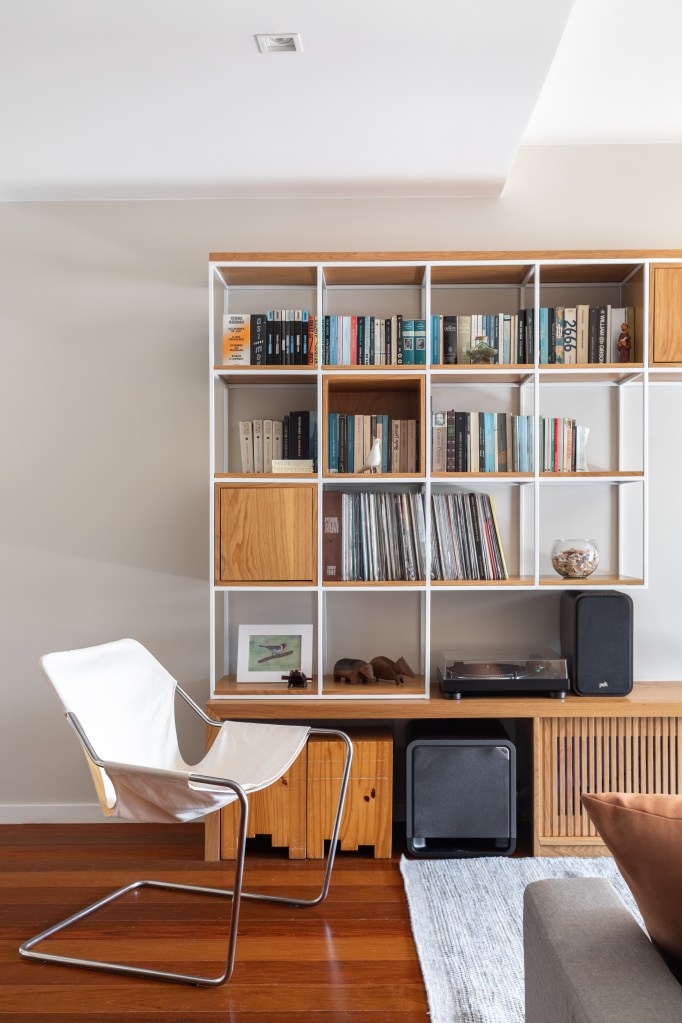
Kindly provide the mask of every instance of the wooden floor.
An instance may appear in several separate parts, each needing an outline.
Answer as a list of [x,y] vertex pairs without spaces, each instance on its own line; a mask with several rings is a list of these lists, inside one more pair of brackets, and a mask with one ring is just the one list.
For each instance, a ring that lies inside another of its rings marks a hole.
[[[113,1023],[144,1021],[174,1023],[428,1023],[425,994],[412,938],[398,860],[378,861],[361,854],[341,853],[337,858],[329,898],[315,909],[300,909],[243,902],[234,974],[230,982],[213,990],[119,976],[22,960],[17,951],[18,944],[115,888],[144,877],[175,880],[184,883],[231,887],[229,865],[203,862],[203,825],[154,826],[102,824],[0,826],[0,1020],[15,1023],[92,1020]],[[120,959],[161,968],[219,973],[226,946],[227,901],[147,890],[130,895],[73,928],[68,937],[51,938],[51,950],[79,956]],[[245,889],[313,895],[321,875],[320,863],[288,861],[281,853],[258,848],[247,853]]]

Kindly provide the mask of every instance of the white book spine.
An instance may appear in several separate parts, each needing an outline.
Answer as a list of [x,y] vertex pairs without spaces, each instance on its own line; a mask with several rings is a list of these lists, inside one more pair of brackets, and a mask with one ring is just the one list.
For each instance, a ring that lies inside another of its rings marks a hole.
[[242,468],[242,473],[254,473],[253,445],[253,430],[251,421],[240,421],[239,425]]
[[253,459],[254,467],[253,471],[258,474],[263,472],[263,420],[253,420]]
[[266,473],[272,473],[273,449],[273,421],[268,419],[263,421],[263,471]]

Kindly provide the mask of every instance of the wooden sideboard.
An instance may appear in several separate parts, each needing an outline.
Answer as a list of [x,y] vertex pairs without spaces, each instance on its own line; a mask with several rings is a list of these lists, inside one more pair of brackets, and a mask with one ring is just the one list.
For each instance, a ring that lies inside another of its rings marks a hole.
[[[283,701],[280,688],[273,700],[215,699],[208,702],[207,713],[216,720],[233,719],[326,722],[361,721],[513,719],[529,722],[531,731],[533,855],[601,855],[606,850],[581,808],[580,794],[584,791],[615,791],[682,794],[682,682],[639,682],[627,697],[581,697],[570,695],[563,701],[546,697],[465,698],[460,701],[444,699],[435,686],[429,699],[323,699],[297,692]],[[218,859],[220,855],[219,817],[215,814],[206,819],[206,858]]]

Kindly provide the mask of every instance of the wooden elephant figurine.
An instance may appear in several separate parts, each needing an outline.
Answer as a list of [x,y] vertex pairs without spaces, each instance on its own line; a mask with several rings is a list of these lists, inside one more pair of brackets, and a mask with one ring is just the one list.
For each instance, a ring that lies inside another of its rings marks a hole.
[[396,685],[404,684],[404,676],[415,677],[414,673],[403,657],[401,657],[395,662],[385,656],[379,656],[372,659],[371,664],[372,668],[377,679],[381,681],[395,681]]
[[334,664],[333,675],[334,681],[345,681],[350,684],[365,684],[375,681],[373,669],[371,664],[360,659],[345,658],[341,658]]

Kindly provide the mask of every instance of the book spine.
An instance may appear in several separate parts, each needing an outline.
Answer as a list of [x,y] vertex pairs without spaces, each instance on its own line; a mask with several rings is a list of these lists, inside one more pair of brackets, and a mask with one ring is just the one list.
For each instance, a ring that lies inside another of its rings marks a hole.
[[563,337],[563,342],[564,360],[565,364],[575,365],[577,361],[577,308],[573,307],[564,307]]
[[432,472],[442,472],[446,471],[446,415],[442,412],[434,412],[432,415]]
[[590,310],[588,305],[579,305],[577,308],[577,342],[576,359],[578,364],[585,364],[589,362],[589,326]]
[[247,314],[223,314],[223,331],[222,360],[224,365],[249,365],[251,357],[250,350],[250,338],[251,316]]
[[339,469],[339,418],[338,413],[329,413],[327,421],[328,427],[328,471],[331,473],[338,473]]
[[589,312],[588,356],[588,363],[598,363],[598,337],[599,309],[596,307],[590,307]]
[[342,580],[343,550],[342,511],[342,494],[339,490],[325,489],[323,493],[323,535],[322,539],[323,581],[333,582]]
[[266,473],[272,473],[273,469],[273,420],[267,419],[263,421],[263,471]]
[[426,319],[417,319],[413,321],[414,325],[414,365],[426,365],[426,344],[427,340],[426,331]]
[[253,447],[253,425],[251,421],[240,421],[239,424],[240,449],[242,465],[242,472],[250,474],[254,472]]
[[266,338],[267,318],[266,314],[252,314],[250,318],[250,329],[251,349],[250,353],[251,365],[258,366],[266,365],[266,357],[267,345]]
[[258,474],[264,472],[263,453],[263,422],[260,418],[253,421],[253,446],[254,468],[254,473]]
[[446,315],[442,317],[442,360],[444,365],[452,365],[457,363],[457,317]]
[[310,422],[310,415],[309,411],[293,411],[289,413],[289,459],[306,459],[310,458],[309,444]]

